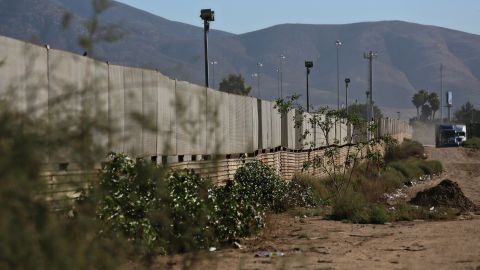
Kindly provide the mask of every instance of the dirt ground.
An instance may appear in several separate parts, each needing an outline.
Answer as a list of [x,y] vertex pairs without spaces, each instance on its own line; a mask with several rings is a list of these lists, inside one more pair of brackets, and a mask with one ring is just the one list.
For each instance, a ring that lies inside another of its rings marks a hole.
[[[475,215],[452,221],[430,222],[420,221],[404,222],[382,225],[361,225],[325,220],[320,217],[300,218],[285,214],[270,216],[266,232],[258,239],[247,239],[242,242],[242,249],[229,248],[197,254],[196,259],[190,261],[184,256],[160,258],[155,268],[165,269],[469,269],[480,270],[480,216]],[[431,159],[439,159],[444,165],[445,173],[426,183],[414,187],[409,191],[410,196],[447,178],[455,181],[459,184],[466,196],[476,204],[480,204],[480,153],[461,148],[441,148],[427,147],[426,151]],[[285,256],[264,258],[254,257],[258,251],[276,251],[283,252]]]

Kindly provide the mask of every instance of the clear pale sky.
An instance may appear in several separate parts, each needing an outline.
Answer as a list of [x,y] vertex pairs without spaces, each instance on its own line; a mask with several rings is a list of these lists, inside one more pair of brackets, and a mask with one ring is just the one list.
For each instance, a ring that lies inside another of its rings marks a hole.
[[445,27],[476,34],[480,34],[480,0],[332,0],[116,0],[121,2],[163,17],[170,20],[182,22],[198,26],[202,25],[199,16],[200,8],[210,8],[215,10],[216,21],[212,24],[212,28],[238,34],[248,32],[283,23],[332,24],[339,24],[368,21],[391,20],[399,20]]

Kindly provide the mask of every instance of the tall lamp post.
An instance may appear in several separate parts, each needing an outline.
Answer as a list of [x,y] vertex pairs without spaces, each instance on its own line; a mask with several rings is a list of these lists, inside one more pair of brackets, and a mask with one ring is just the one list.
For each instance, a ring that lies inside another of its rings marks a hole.
[[256,77],[257,79],[257,98],[260,98],[259,95],[260,94],[258,84],[258,77],[259,77],[258,73],[254,73],[252,74],[251,75],[253,84]]
[[373,70],[372,72],[373,66],[373,60],[377,55],[377,53],[372,51],[367,52],[369,53],[364,53],[364,59],[370,60],[369,61],[369,95],[367,111],[367,121],[371,121],[374,117],[373,108]]
[[208,52],[208,35],[207,35],[210,28],[210,22],[215,20],[214,19],[214,13],[215,12],[210,9],[202,9],[201,12],[200,17],[204,22],[204,46],[205,66],[205,85],[208,89],[209,85],[209,71]]
[[263,66],[263,63],[261,62],[257,62],[257,82],[258,92],[259,98],[261,98],[260,93],[260,70]]
[[215,89],[215,65],[219,64],[218,63],[218,62],[214,60],[209,63],[212,65],[212,88]]
[[336,46],[336,50],[337,68],[337,110],[340,110],[340,96],[339,75],[340,77],[339,72],[339,49],[341,45],[342,47],[342,42],[339,40],[338,40],[335,42]]
[[280,84],[280,97],[283,98],[283,62],[286,57],[286,56],[282,54],[279,56],[280,62],[279,68]]
[[347,115],[348,113],[348,88],[350,81],[350,79],[349,78],[345,78],[345,105]]
[[313,68],[313,61],[305,61],[306,73],[306,93],[307,111],[308,113],[310,108],[309,97],[309,76],[311,68]]

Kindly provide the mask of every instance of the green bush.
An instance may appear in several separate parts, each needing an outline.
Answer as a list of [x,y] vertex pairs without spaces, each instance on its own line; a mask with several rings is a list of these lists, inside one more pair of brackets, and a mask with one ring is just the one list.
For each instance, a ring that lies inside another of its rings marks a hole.
[[0,179],[0,269],[118,269],[130,259],[130,251],[122,238],[117,238],[107,234],[99,235],[100,225],[95,219],[94,211],[83,211],[72,217],[64,212],[54,212],[45,199],[48,190],[44,176],[41,175],[45,158],[44,146],[48,144],[45,135],[39,134],[40,127],[37,122],[31,122],[19,114],[3,111],[4,104],[0,102]]
[[310,190],[311,190],[311,195],[313,198],[313,200],[317,202],[317,205],[322,204],[328,204],[332,193],[328,184],[329,183],[328,179],[322,178],[309,174],[301,173],[303,174],[295,174],[291,182],[298,183],[299,186],[303,186]]
[[398,160],[402,160],[407,159],[411,157],[421,157],[424,153],[424,148],[422,144],[416,141],[406,139],[400,144],[396,144],[388,146],[386,150],[384,158],[387,163],[393,161]]
[[348,220],[354,223],[368,223],[370,220],[366,202],[362,195],[352,190],[347,190],[344,194],[334,199],[333,203],[333,207],[332,211],[331,218],[335,220]]
[[388,167],[389,166],[394,169],[400,172],[405,178],[405,180],[411,180],[419,177],[425,174],[423,170],[422,169],[418,167],[418,163],[414,160],[402,160],[400,161],[396,161],[389,163]]
[[420,161],[417,161],[417,166],[421,169],[422,169],[425,175],[432,175],[441,173],[443,171],[443,167],[440,161],[434,160],[426,161],[422,160],[418,160]]
[[259,161],[254,161],[243,165],[245,166],[239,168],[234,176],[234,181],[238,182],[242,187],[243,196],[257,202],[266,209],[276,212],[280,212],[286,210],[283,204],[285,197],[287,194],[288,187],[287,183],[280,178],[273,170],[273,169]]
[[148,255],[157,252],[163,253],[170,252],[181,252],[208,247],[213,241],[213,229],[210,225],[210,209],[212,208],[209,197],[209,191],[212,187],[211,183],[189,170],[173,171],[168,173],[162,168],[142,160],[136,161],[122,154],[113,154],[109,155],[110,160],[106,163],[97,192],[100,198],[97,212],[98,216],[103,222],[105,227],[104,231],[111,230],[116,233],[120,233],[130,240],[141,253]]
[[480,137],[474,137],[469,139],[468,139],[464,142],[463,146],[467,148],[480,149]]
[[210,194],[210,199],[212,202],[213,207],[212,212],[212,226],[214,227],[216,235],[220,240],[231,240],[240,237],[244,237],[257,232],[265,226],[265,215],[264,208],[260,203],[250,196],[245,196],[245,188],[238,182],[229,180],[225,186],[215,187]]
[[390,220],[390,216],[387,210],[384,205],[381,205],[377,204],[375,205],[371,205],[370,208],[370,223],[375,224],[383,224],[389,221]]

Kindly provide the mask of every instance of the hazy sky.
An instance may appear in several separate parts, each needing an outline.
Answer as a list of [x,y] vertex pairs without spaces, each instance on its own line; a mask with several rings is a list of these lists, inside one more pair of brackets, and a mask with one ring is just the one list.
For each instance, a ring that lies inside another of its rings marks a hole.
[[477,34],[480,34],[480,0],[345,0],[199,0],[116,0],[124,3],[155,14],[168,19],[198,26],[202,25],[198,14],[201,8],[211,8],[215,10],[216,21],[211,28],[227,31],[233,33],[243,33],[283,23],[339,24],[368,21],[391,20],[400,20],[424,24],[435,25]]

